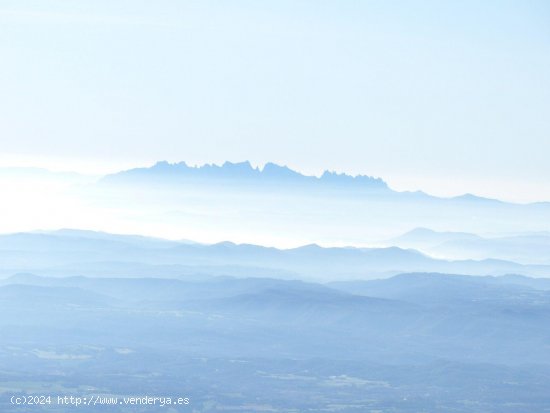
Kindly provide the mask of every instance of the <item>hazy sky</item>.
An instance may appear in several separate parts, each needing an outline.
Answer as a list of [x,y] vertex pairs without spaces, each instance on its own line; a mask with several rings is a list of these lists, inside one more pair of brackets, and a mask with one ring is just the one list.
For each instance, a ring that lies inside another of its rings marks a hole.
[[515,200],[550,199],[550,1],[386,1],[282,1],[161,1],[70,0],[0,1],[0,165],[35,165],[86,171],[101,171],[165,160],[195,163],[250,160],[255,165],[274,160],[311,174],[326,169],[381,176],[397,189],[421,189],[441,195],[471,192]]

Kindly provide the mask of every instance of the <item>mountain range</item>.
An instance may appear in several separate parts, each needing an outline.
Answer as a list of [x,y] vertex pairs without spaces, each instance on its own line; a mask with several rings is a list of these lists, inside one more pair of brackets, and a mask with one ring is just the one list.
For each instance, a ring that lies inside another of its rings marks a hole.
[[19,233],[0,236],[0,257],[3,263],[2,273],[6,275],[29,271],[45,275],[142,276],[177,277],[206,275],[263,276],[285,279],[294,278],[306,280],[327,281],[381,278],[404,272],[432,272],[486,275],[523,274],[533,276],[550,276],[550,265],[523,265],[511,261],[491,259],[475,260],[452,260],[436,259],[412,249],[404,249],[397,247],[376,248],[332,247],[327,248],[314,244],[288,249],[281,249],[256,245],[227,242],[212,244],[193,243],[189,241],[174,241],[130,235],[116,235],[91,231],[62,230],[50,232]]
[[290,188],[296,186],[314,188],[352,188],[356,190],[365,190],[386,192],[390,191],[388,185],[381,179],[363,175],[353,176],[342,173],[326,171],[319,177],[304,175],[285,166],[281,166],[274,163],[267,163],[261,168],[252,166],[248,161],[236,163],[226,162],[220,166],[213,164],[207,164],[200,166],[189,166],[184,162],[172,164],[162,160],[151,167],[133,169],[106,176],[100,182],[105,183],[149,183],[153,182],[158,184],[198,182],[202,183],[235,184],[250,184],[278,185],[283,184]]
[[[409,191],[399,192],[392,189],[382,178],[365,175],[352,175],[325,170],[320,176],[305,175],[286,166],[270,162],[266,163],[263,167],[253,167],[249,161],[235,163],[227,161],[221,165],[213,164],[207,164],[196,166],[190,166],[186,162],[170,163],[166,161],[160,161],[150,167],[140,167],[122,171],[104,176],[99,182],[105,184],[156,184],[165,185],[197,183],[205,184],[236,185],[265,185],[269,186],[280,185],[287,189],[295,187],[313,189],[324,189],[328,188],[346,190],[365,191],[380,195],[399,194],[413,199],[417,198],[440,199],[449,201],[464,202],[505,203],[505,202],[468,193],[448,198],[441,198],[427,194],[421,191]],[[532,205],[547,204],[543,202],[537,202]]]
[[[269,163],[261,168],[253,166],[248,162],[195,166],[179,163],[159,162],[151,167],[136,168],[107,175],[102,177],[81,179],[70,174],[52,174],[34,169],[21,171],[21,179],[16,170],[9,170],[0,181],[5,201],[3,207],[5,214],[15,218],[4,223],[2,232],[26,230],[33,228],[59,228],[70,217],[71,226],[111,232],[129,232],[152,234],[161,238],[183,237],[206,243],[214,243],[222,240],[282,247],[310,244],[369,246],[419,227],[443,230],[454,234],[451,244],[458,242],[456,233],[495,234],[494,238],[520,232],[537,233],[550,230],[550,203],[518,204],[489,199],[469,194],[450,198],[440,198],[421,192],[397,192],[381,179],[362,175],[356,176],[326,171],[319,176],[307,176],[284,166]],[[489,257],[528,264],[549,264],[545,259],[537,259],[541,249],[530,247],[541,242],[527,242],[520,249],[514,240],[502,240],[497,248],[490,246],[483,240],[461,240],[461,245],[444,245],[439,251],[431,240],[429,250],[414,244],[413,248],[444,258],[481,260]],[[404,239],[394,245],[408,247]],[[19,211],[27,211],[24,218]]]
[[531,264],[550,264],[550,232],[537,232],[513,234],[494,236],[482,236],[470,233],[446,231],[436,231],[425,228],[417,228],[400,236],[386,241],[387,245],[398,246],[404,248],[414,248],[432,256],[458,260],[463,259],[483,259],[489,257],[499,259]]

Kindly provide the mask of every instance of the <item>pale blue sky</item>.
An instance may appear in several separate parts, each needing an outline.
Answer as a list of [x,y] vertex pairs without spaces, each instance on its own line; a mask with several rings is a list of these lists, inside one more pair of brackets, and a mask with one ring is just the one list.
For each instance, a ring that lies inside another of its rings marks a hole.
[[249,160],[256,165],[272,160],[312,174],[327,169],[381,176],[398,189],[422,189],[441,195],[469,192],[515,200],[550,199],[550,3],[546,1],[243,1],[76,1],[0,1],[0,165],[31,164],[69,169],[103,170],[149,163],[162,159],[195,163]]

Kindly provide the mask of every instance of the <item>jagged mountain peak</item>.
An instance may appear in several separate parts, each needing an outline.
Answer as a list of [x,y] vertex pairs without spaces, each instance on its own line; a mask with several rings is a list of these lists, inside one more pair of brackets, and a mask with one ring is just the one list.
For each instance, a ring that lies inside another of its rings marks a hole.
[[287,184],[319,185],[336,187],[353,185],[365,189],[389,190],[388,186],[382,179],[364,175],[355,176],[331,171],[324,171],[320,177],[309,175],[305,175],[286,166],[270,162],[266,163],[263,167],[254,167],[249,161],[237,162],[226,161],[222,165],[212,164],[206,164],[194,166],[190,166],[186,162],[170,163],[166,161],[160,161],[149,167],[132,169],[106,176],[102,181],[109,183],[128,183],[146,180],[165,181],[185,181],[196,180],[221,181],[225,182],[229,180],[236,183],[265,182],[275,182],[279,180],[283,181]]

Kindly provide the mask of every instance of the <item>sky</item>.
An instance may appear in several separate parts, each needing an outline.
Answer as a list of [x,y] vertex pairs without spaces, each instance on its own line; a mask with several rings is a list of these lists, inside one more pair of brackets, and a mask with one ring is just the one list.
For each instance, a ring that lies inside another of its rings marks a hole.
[[280,0],[274,1],[76,0],[0,1],[0,166],[37,166],[90,173],[102,173],[163,160],[196,164],[250,160],[255,166],[273,161],[313,175],[326,169],[382,177],[396,190],[423,190],[443,197],[468,192],[508,200],[524,202],[550,199],[550,3],[546,1],[424,1]]

